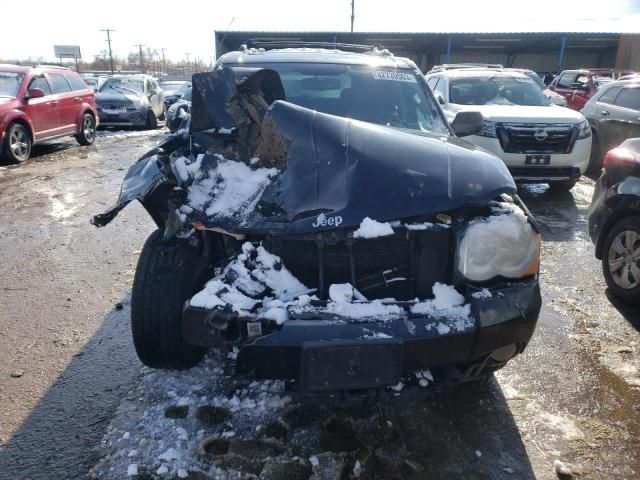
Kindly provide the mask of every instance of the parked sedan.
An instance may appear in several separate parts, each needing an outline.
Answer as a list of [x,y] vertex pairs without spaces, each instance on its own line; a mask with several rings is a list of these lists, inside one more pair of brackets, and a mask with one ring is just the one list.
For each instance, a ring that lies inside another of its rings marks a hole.
[[168,109],[166,123],[171,133],[173,133],[177,131],[185,118],[189,113],[191,108],[192,90],[189,88],[182,98],[171,105]]
[[192,86],[191,82],[187,81],[164,81],[160,82],[160,86],[163,90],[165,94],[165,103],[168,107],[177,101],[182,99],[187,93],[191,91]]
[[59,137],[74,136],[81,145],[91,145],[95,138],[96,118],[95,95],[76,73],[66,68],[50,66],[35,67],[0,65],[0,158],[13,163],[25,160],[29,158],[33,144]]
[[138,126],[153,129],[157,127],[159,120],[165,120],[166,108],[164,101],[164,92],[153,78],[147,75],[117,75],[106,80],[98,92],[96,99],[101,125],[106,126]]
[[618,145],[628,138],[640,137],[640,77],[633,77],[627,80],[613,81],[605,85],[587,103],[581,112],[586,118],[591,126],[593,135],[591,157],[589,169],[593,171],[598,170],[602,167],[604,153]]
[[630,303],[640,304],[640,138],[633,138],[625,141],[618,147],[609,151],[604,158],[604,169],[596,185],[589,214],[589,233],[596,247],[595,256],[601,260],[604,276],[610,291],[616,296]]

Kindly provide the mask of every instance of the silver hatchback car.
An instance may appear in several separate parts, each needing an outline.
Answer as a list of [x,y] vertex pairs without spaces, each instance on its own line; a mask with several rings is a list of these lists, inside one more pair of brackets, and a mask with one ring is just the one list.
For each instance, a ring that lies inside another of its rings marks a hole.
[[163,91],[152,76],[142,75],[116,75],[107,79],[100,88],[96,96],[96,102],[101,126],[137,126],[152,129],[158,127],[158,120],[165,120],[166,110]]

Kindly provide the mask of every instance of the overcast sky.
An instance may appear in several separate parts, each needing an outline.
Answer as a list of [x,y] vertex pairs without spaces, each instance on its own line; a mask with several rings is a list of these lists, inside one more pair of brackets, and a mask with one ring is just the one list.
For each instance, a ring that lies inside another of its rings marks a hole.
[[[34,0],[26,4],[0,0],[0,59],[41,57],[54,61],[53,44],[80,45],[83,58],[89,60],[106,47],[104,28],[112,28],[112,48],[117,55],[125,56],[140,43],[156,49],[165,48],[167,57],[179,61],[188,51],[192,60],[197,57],[208,63],[214,56],[214,30],[349,31],[351,0],[216,0],[202,1],[100,0],[96,1],[62,0]],[[640,33],[640,0],[588,0],[557,2],[542,0],[525,1],[507,0],[455,0],[447,2],[431,0],[356,0],[355,31],[391,31],[395,32],[454,31],[494,32],[513,31],[607,31]]]

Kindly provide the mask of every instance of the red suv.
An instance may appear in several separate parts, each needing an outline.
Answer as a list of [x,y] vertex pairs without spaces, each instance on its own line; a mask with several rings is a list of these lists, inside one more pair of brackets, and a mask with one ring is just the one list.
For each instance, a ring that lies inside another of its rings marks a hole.
[[612,69],[582,69],[578,70],[566,70],[561,72],[549,85],[549,89],[565,97],[568,107],[577,111],[581,110],[589,99],[595,94],[599,87],[608,82],[613,81],[615,73]]
[[0,65],[0,157],[10,162],[18,162],[28,159],[33,144],[54,138],[73,135],[81,145],[89,145],[94,142],[98,117],[96,111],[94,92],[85,84],[78,74],[66,68],[52,66],[32,67],[9,65]]

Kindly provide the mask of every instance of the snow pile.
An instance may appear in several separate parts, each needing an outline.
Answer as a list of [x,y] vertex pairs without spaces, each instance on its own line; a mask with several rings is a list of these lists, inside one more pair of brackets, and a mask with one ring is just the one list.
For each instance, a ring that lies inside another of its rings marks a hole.
[[[198,455],[200,444],[207,437],[215,437],[254,440],[257,436],[257,426],[270,424],[282,416],[284,410],[291,402],[291,397],[284,394],[284,382],[278,381],[235,382],[224,374],[222,352],[211,352],[199,365],[187,371],[162,371],[142,368],[139,383],[122,400],[100,444],[105,455],[92,470],[92,477],[107,480],[120,480],[128,478],[152,478],[153,473],[163,480],[179,478],[198,478],[198,472],[208,478],[239,478],[233,469],[210,464]],[[216,410],[223,413],[219,420],[209,420],[198,412],[202,409]],[[172,417],[167,415],[167,410],[177,406],[184,406],[184,416]]]
[[363,320],[372,319],[384,321],[402,317],[406,314],[405,310],[398,305],[386,303],[382,300],[373,300],[369,302],[357,303],[345,302],[346,303],[329,302],[324,310],[328,313],[354,320]]
[[487,288],[483,288],[483,289],[477,292],[472,293],[472,297],[479,299],[484,299],[491,298],[492,294]]
[[404,224],[404,226],[407,230],[414,231],[421,231],[438,228],[450,228],[450,226],[446,224],[440,223],[423,222],[423,223],[408,224]]
[[217,154],[218,162],[215,168],[201,168],[197,160],[193,165],[191,170],[176,166],[182,180],[184,174],[193,175],[193,183],[189,186],[187,202],[180,210],[187,214],[194,210],[204,212],[207,216],[222,219],[241,218],[254,209],[261,195],[278,172],[276,168],[262,168],[252,169],[244,163],[227,159]]
[[351,302],[355,299],[361,301],[366,301],[366,298],[356,289],[349,283],[343,284],[332,284],[329,289],[329,296],[332,301],[338,303],[342,303]]
[[279,257],[270,253],[262,246],[257,247],[247,241],[242,247],[242,253],[226,267],[222,273],[208,282],[202,290],[194,295],[190,301],[191,306],[211,309],[217,307],[230,308],[242,316],[249,316],[253,313],[259,318],[271,319],[282,325],[287,319],[287,305],[305,306],[311,301],[307,293],[312,292],[286,269]]
[[353,234],[354,238],[361,238],[368,239],[391,235],[395,234],[392,227],[389,223],[381,223],[366,216],[362,221],[359,228]]
[[[411,308],[411,313],[419,315],[426,315],[445,320],[434,326],[440,334],[448,334],[451,330],[458,331],[462,331],[474,325],[470,315],[470,305],[465,303],[465,298],[452,286],[436,282],[432,289],[434,295],[433,299],[415,303]],[[434,328],[433,324],[426,328]]]

